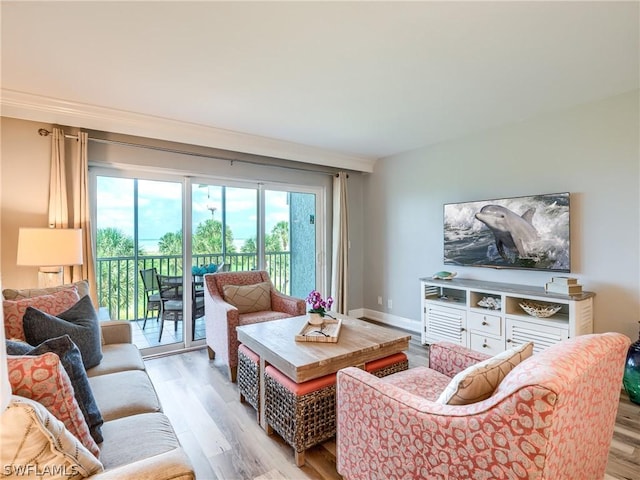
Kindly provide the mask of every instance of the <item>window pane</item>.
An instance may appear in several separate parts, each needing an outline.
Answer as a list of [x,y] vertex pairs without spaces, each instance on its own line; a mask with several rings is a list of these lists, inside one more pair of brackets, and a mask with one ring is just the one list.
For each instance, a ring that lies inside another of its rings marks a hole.
[[140,348],[172,343],[182,342],[183,329],[164,328],[160,338],[160,329],[163,325],[162,320],[156,321],[160,308],[148,306],[159,304],[158,300],[149,302],[147,295],[158,294],[157,289],[153,292],[145,292],[140,270],[155,268],[159,274],[182,276],[182,184],[178,182],[144,180],[131,178],[96,176],[96,241],[97,245],[96,268],[99,303],[108,307],[111,318],[123,320],[135,320],[133,341]]
[[316,274],[315,269],[316,255],[315,240],[316,236],[315,223],[315,194],[266,190],[265,195],[265,263],[274,284],[281,292],[301,298],[305,298],[311,290],[315,289]]
[[232,271],[245,270],[253,270],[257,268],[256,244],[257,240],[257,190],[248,188],[226,187],[224,214],[226,229],[226,262],[230,262]]
[[108,307],[111,318],[126,319],[136,319],[135,305],[133,299],[137,270],[135,266],[135,243],[134,179],[98,176],[97,180],[96,213],[96,226],[97,230],[96,241],[96,276],[98,297],[100,305]]
[[218,186],[202,184],[195,184],[192,188],[192,252],[194,265],[201,266],[212,264],[219,265],[223,263],[224,248],[222,234],[222,187]]
[[141,256],[160,257],[157,265],[158,273],[165,275],[182,275],[182,187],[180,183],[144,180],[139,180],[138,185],[138,243]]

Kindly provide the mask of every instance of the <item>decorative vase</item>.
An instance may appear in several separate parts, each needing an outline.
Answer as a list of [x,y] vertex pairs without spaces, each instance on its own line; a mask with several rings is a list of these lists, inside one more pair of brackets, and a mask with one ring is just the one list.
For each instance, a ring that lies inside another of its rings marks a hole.
[[324,318],[321,314],[317,313],[310,312],[309,315],[308,323],[312,325],[320,325],[324,322]]
[[640,405],[640,334],[638,340],[630,345],[627,355],[625,365],[623,379],[623,385],[629,397],[631,402]]

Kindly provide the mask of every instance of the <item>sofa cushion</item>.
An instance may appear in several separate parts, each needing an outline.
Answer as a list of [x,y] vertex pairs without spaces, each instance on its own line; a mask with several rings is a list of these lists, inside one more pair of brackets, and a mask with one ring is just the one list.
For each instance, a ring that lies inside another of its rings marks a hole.
[[139,370],[126,371],[93,377],[89,379],[92,388],[97,400],[100,410],[105,421],[142,413],[157,412],[161,411],[161,406],[152,383],[146,372]]
[[66,429],[64,425],[42,405],[36,401],[13,395],[8,407],[0,417],[0,463],[3,467],[6,476],[8,468],[28,468],[32,469],[14,476],[8,475],[12,478],[28,477],[26,473],[30,473],[29,478],[65,479],[77,479],[89,476],[102,471],[103,467],[100,461],[90,452]]
[[80,350],[85,370],[99,364],[102,358],[102,354],[99,322],[97,313],[89,296],[85,296],[69,309],[56,315],[52,315],[32,307],[27,307],[23,320],[24,329],[26,340],[33,345],[37,345],[50,338],[68,334]]
[[99,365],[87,370],[88,377],[104,375],[116,372],[132,370],[145,370],[145,365],[139,350],[134,344],[128,343],[120,344],[107,344],[102,346],[103,357]]
[[481,401],[490,397],[503,379],[513,368],[523,360],[531,356],[533,352],[533,342],[527,343],[514,347],[484,361],[471,366],[456,375],[442,393],[437,400],[438,403],[453,405],[465,405]]
[[7,356],[9,378],[13,394],[34,400],[42,404],[57,418],[64,423],[65,427],[93,454],[98,458],[99,450],[96,443],[91,436],[88,427],[81,410],[74,396],[73,389],[71,382],[56,353],[48,352],[38,356]]
[[277,311],[261,311],[257,312],[253,312],[244,314],[240,314],[238,321],[239,325],[247,325],[262,322],[270,321],[280,319],[287,318],[291,316],[289,314]]
[[395,373],[382,378],[385,383],[394,385],[404,390],[428,400],[435,401],[447,386],[451,380],[451,378],[437,371],[427,367],[415,367],[410,369]]
[[240,314],[269,310],[271,310],[271,286],[270,282],[263,282],[250,285],[223,285],[223,292],[224,300],[237,308]]
[[80,351],[68,335],[58,337],[47,340],[34,348],[26,342],[19,342],[7,341],[7,353],[11,355],[29,355],[34,356],[49,352],[57,354],[63,366],[71,381],[75,397],[86,421],[92,437],[99,444],[103,440],[100,428],[103,423],[103,419],[95,399],[84,368]]
[[144,413],[144,414],[129,416],[105,422],[102,431],[106,440],[101,447],[101,461],[106,469],[110,469],[173,450],[179,447],[179,442],[167,417],[161,413]]
[[33,297],[14,301],[8,300],[3,300],[3,306],[5,333],[5,339],[11,339],[26,340],[23,324],[23,317],[28,307],[35,307],[42,311],[52,315],[56,315],[68,309],[78,302],[79,298],[76,287],[71,287],[51,294]]
[[9,300],[18,300],[33,297],[52,294],[72,287],[76,288],[79,297],[81,298],[89,294],[89,283],[85,280],[53,287],[31,289],[11,289],[7,288],[2,291],[4,299]]

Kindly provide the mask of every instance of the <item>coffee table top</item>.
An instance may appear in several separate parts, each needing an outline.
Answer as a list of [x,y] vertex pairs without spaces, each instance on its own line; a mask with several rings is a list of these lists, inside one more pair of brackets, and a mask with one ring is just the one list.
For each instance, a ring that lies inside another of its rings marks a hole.
[[239,341],[255,352],[267,363],[272,365],[296,382],[299,383],[335,372],[340,369],[350,366],[360,366],[368,362],[408,349],[410,336],[400,331],[331,312],[338,318],[342,319],[342,326],[337,343],[305,342],[296,342],[295,337],[309,319],[306,315],[236,327]]

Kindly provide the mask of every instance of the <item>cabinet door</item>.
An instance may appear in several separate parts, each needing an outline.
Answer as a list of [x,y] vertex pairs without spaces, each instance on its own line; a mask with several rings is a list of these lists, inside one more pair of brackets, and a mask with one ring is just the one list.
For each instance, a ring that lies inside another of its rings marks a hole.
[[464,346],[468,346],[467,342],[466,323],[466,311],[460,309],[452,308],[431,304],[426,304],[426,338],[428,342],[449,341]]
[[506,318],[506,347],[509,348],[531,341],[534,345],[533,352],[537,353],[565,339],[569,338],[569,332],[568,328],[542,325],[528,322],[518,319]]

